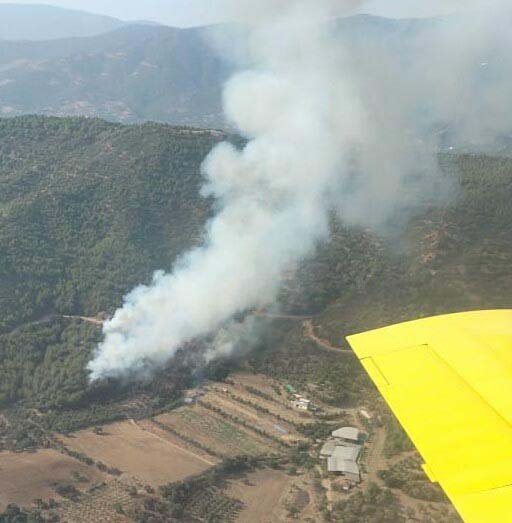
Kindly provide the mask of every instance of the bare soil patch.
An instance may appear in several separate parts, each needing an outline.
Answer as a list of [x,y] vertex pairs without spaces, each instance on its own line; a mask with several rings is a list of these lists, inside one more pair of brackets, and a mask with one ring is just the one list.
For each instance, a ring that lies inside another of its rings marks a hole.
[[105,426],[103,435],[98,435],[90,430],[81,431],[69,437],[62,438],[65,445],[72,449],[87,455],[97,462],[101,462],[110,467],[114,467],[124,472],[122,477],[130,476],[144,483],[157,486],[172,482],[179,481],[189,476],[203,472],[210,467],[208,463],[188,450],[180,447],[174,443],[145,430],[132,421],[127,421]]
[[233,481],[227,490],[226,494],[242,501],[245,505],[237,521],[245,523],[275,523],[281,521],[286,521],[285,516],[286,512],[285,503],[286,498],[294,481],[293,477],[287,476],[284,472],[275,470],[263,470],[247,475],[246,480]]
[[81,491],[105,480],[105,475],[95,468],[87,466],[72,458],[50,449],[45,449],[32,453],[18,453],[4,452],[0,453],[0,512],[11,502],[24,507],[30,506],[34,500],[39,498],[47,501],[51,498],[60,499],[55,489],[57,483],[72,485]]
[[217,464],[221,461],[216,455],[215,453],[210,452],[204,447],[201,444],[190,438],[188,434],[183,434],[183,438],[179,436],[177,431],[170,424],[166,425],[160,421],[153,419],[149,419],[145,420],[140,420],[136,422],[143,430],[147,431],[180,448],[190,453],[194,456],[202,460],[208,465],[213,466]]

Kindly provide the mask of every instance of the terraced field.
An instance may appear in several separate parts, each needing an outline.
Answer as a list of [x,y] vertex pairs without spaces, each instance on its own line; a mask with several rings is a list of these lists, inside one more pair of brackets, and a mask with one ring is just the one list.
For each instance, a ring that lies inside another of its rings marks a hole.
[[222,456],[234,456],[242,454],[259,455],[276,451],[276,446],[273,442],[258,436],[231,422],[226,420],[198,404],[194,406],[181,408],[171,413],[165,414],[157,417],[156,421],[171,428],[179,434],[185,435],[192,440]]

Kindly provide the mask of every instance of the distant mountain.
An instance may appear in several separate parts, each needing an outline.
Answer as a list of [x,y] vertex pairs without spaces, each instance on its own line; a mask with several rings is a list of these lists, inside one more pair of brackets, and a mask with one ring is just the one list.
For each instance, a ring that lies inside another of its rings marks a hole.
[[[133,123],[151,120],[178,125],[187,125],[203,127],[225,127],[222,112],[222,86],[233,70],[233,64],[222,59],[209,43],[210,28],[179,29],[145,24],[120,27],[107,33],[91,37],[58,39],[40,42],[24,41],[0,41],[0,118],[28,114],[99,117],[116,122]],[[403,54],[408,42],[423,30],[440,20],[393,20],[365,15],[336,20],[337,30],[357,51],[354,55],[367,48],[367,41],[381,42]],[[221,26],[219,31],[225,30],[227,42],[234,26]]]
[[79,116],[100,117],[119,122],[161,121],[175,124],[214,127],[222,125],[221,96],[222,85],[232,69],[230,65],[222,61],[206,40],[207,29],[180,30],[164,26],[130,26],[96,37],[54,40],[43,42],[0,42],[0,116],[15,116],[28,113],[63,116]]
[[36,5],[0,4],[0,40],[45,40],[62,38],[95,36],[104,33],[123,27],[126,23],[115,18],[93,14],[85,12],[44,5]]

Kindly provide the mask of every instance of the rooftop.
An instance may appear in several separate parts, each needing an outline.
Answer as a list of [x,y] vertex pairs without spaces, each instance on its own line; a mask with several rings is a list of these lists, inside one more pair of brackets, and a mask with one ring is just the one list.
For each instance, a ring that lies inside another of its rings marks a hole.
[[336,446],[331,456],[338,459],[342,460],[353,461],[355,462],[359,458],[361,447],[355,446]]
[[339,429],[332,432],[332,437],[344,439],[352,441],[359,441],[360,437],[360,433],[359,429],[352,427],[343,427]]
[[359,476],[360,472],[357,463],[354,461],[341,459],[333,455],[328,458],[328,472],[335,472],[348,473],[353,474]]

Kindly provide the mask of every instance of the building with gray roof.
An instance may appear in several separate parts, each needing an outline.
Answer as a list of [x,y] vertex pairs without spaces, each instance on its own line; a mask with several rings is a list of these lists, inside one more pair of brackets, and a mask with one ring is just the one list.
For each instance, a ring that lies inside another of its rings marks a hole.
[[329,472],[343,475],[350,481],[357,483],[361,480],[358,462],[362,448],[361,446],[353,443],[344,443],[338,439],[327,441],[323,446],[320,452],[320,456],[327,459],[327,467]]
[[341,459],[335,456],[328,457],[328,471],[331,472],[341,474],[351,481],[356,483],[360,482],[360,472],[358,464],[354,461]]
[[344,441],[356,443],[361,441],[362,437],[362,433],[359,429],[352,427],[343,427],[339,429],[332,432],[332,436],[335,438],[340,439]]

